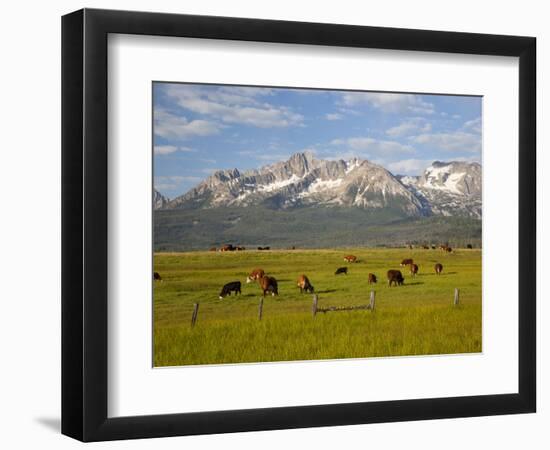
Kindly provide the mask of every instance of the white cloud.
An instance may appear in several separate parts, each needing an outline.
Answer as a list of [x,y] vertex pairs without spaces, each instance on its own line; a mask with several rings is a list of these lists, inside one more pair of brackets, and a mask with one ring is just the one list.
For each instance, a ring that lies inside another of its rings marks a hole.
[[161,191],[167,191],[176,190],[184,184],[190,183],[194,184],[198,183],[202,181],[202,177],[192,176],[156,176],[154,179],[154,185],[156,190]]
[[242,156],[264,162],[276,162],[286,160],[289,158],[290,154],[286,153],[275,153],[262,151],[252,150],[247,150],[243,151],[236,152],[241,156]]
[[481,125],[482,125],[481,121],[481,117],[472,120],[466,121],[463,125],[463,129],[473,132],[477,133],[481,133]]
[[424,145],[438,150],[451,151],[456,151],[473,153],[481,151],[481,137],[477,134],[470,133],[462,131],[453,131],[455,132],[428,134],[422,134],[410,137],[410,141],[416,144]]
[[390,128],[386,130],[386,134],[390,136],[394,137],[419,133],[426,133],[431,131],[432,127],[430,123],[421,118],[414,118],[402,122],[402,123],[394,127]]
[[325,116],[326,120],[332,121],[341,120],[343,119],[343,115],[338,113],[326,113]]
[[330,142],[333,145],[344,145],[349,147],[352,149],[360,151],[368,151],[374,153],[382,153],[389,152],[393,154],[396,153],[414,153],[414,148],[409,145],[405,145],[395,141],[381,140],[369,137],[352,137],[345,139],[336,139]]
[[261,101],[257,97],[264,97],[271,94],[271,89],[259,88],[235,87],[207,88],[185,85],[169,85],[164,92],[181,107],[199,114],[210,116],[223,122],[241,124],[263,128],[301,126],[303,122],[303,116],[284,106],[277,106]]
[[169,139],[188,139],[197,136],[207,136],[219,133],[219,126],[215,123],[204,120],[196,120],[188,121],[185,117],[176,115],[163,109],[157,109],[154,114],[154,135]]
[[157,145],[155,146],[154,147],[154,154],[157,155],[164,155],[171,154],[177,152],[194,153],[198,150],[183,146],[165,145]]
[[430,158],[429,160],[423,159],[406,159],[392,162],[385,164],[382,161],[382,165],[394,174],[409,175],[419,175],[433,162]]
[[384,93],[366,92],[347,92],[342,95],[342,102],[347,106],[355,106],[363,104],[368,104],[373,107],[387,113],[404,113],[427,114],[433,114],[435,110],[434,104],[424,101],[420,96],[413,94]]

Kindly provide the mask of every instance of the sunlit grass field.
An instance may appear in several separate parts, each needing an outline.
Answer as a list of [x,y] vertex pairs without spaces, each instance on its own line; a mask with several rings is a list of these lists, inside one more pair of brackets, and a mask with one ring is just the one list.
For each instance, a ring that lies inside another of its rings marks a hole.
[[[482,337],[481,250],[458,249],[449,254],[430,249],[365,249],[276,250],[268,251],[161,253],[154,254],[154,270],[160,273],[163,282],[154,282],[154,366],[163,366],[352,358],[481,352]],[[376,311],[363,310],[320,313],[314,318],[312,314],[312,294],[301,294],[295,282],[301,273],[308,276],[319,298],[319,307],[369,304],[369,291],[376,290]],[[261,292],[257,283],[246,284],[246,277],[251,270],[260,267],[279,281],[279,296],[267,296],[264,301],[262,321],[258,321],[258,308]],[[242,284],[242,295],[218,299],[221,288],[225,283],[239,280]],[[400,269],[406,279],[403,286],[389,288],[386,279],[387,269]],[[399,264],[403,258],[412,258],[419,266],[419,273],[415,279]],[[200,304],[196,325],[191,328],[191,317],[194,303]],[[367,275],[370,271],[378,276],[378,284],[367,285]],[[443,263],[443,274],[436,277],[433,267],[436,262]],[[345,263],[343,257],[349,254],[357,255],[358,263]],[[333,275],[337,267],[348,266],[348,275]],[[459,306],[453,306],[454,288],[460,288]]]

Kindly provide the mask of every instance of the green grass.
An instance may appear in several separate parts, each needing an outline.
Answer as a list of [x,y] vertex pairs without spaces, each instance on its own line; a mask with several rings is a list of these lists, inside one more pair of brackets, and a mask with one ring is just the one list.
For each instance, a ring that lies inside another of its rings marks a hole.
[[[481,352],[481,251],[460,249],[451,254],[444,254],[438,250],[378,249],[349,249],[274,251],[156,253],[154,259],[154,270],[161,274],[163,281],[154,283],[154,365],[161,366],[372,357]],[[319,297],[319,307],[367,304],[371,289],[376,290],[376,307],[374,312],[360,310],[319,313],[315,319],[312,315],[312,294],[300,294],[295,282],[302,272],[309,277]],[[279,281],[279,296],[265,298],[262,321],[258,321],[258,306],[261,293],[257,283],[245,284],[246,275],[258,266]],[[242,281],[242,295],[217,299],[222,284],[237,280]],[[388,288],[384,273],[390,268],[401,269],[405,277],[405,286]],[[418,276],[412,279],[407,269],[399,267],[400,260],[411,256],[420,267]],[[191,329],[190,322],[194,303],[200,303],[197,325]],[[357,255],[359,262],[349,265],[342,260],[347,253]],[[379,284],[372,286],[366,284],[369,271],[377,275]],[[434,274],[433,265],[439,261],[445,266],[441,277]],[[334,276],[334,270],[342,266],[349,267],[349,275]],[[460,288],[460,305],[453,308],[454,287]]]

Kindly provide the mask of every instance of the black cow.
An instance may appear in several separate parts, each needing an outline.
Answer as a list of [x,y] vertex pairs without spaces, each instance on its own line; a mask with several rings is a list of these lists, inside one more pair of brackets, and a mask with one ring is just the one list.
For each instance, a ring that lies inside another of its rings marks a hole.
[[342,274],[342,273],[347,275],[347,269],[348,271],[347,267],[342,267],[338,268],[335,272],[335,275]]
[[231,292],[235,292],[235,295],[240,294],[241,294],[241,282],[239,281],[233,281],[235,282],[231,282],[224,285],[219,295],[219,298],[222,299],[226,296],[230,296]]
[[388,270],[387,274],[388,284],[390,288],[392,285],[392,282],[395,286],[399,285],[403,285],[404,281],[401,271],[397,270]]

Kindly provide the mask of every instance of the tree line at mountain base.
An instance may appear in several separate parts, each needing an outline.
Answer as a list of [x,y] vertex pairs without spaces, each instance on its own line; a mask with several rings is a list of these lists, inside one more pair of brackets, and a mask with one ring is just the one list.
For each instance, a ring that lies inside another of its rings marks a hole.
[[230,208],[225,207],[199,210],[154,210],[154,252],[167,252],[205,250],[225,244],[240,245],[253,250],[258,246],[269,246],[273,249],[286,248],[380,247],[391,247],[447,244],[453,247],[464,248],[471,244],[475,249],[481,247],[482,237],[482,221],[474,218],[437,216],[423,217],[403,217],[402,212],[390,209],[372,210],[357,208],[323,207],[312,207],[278,210],[259,207],[249,208]]

